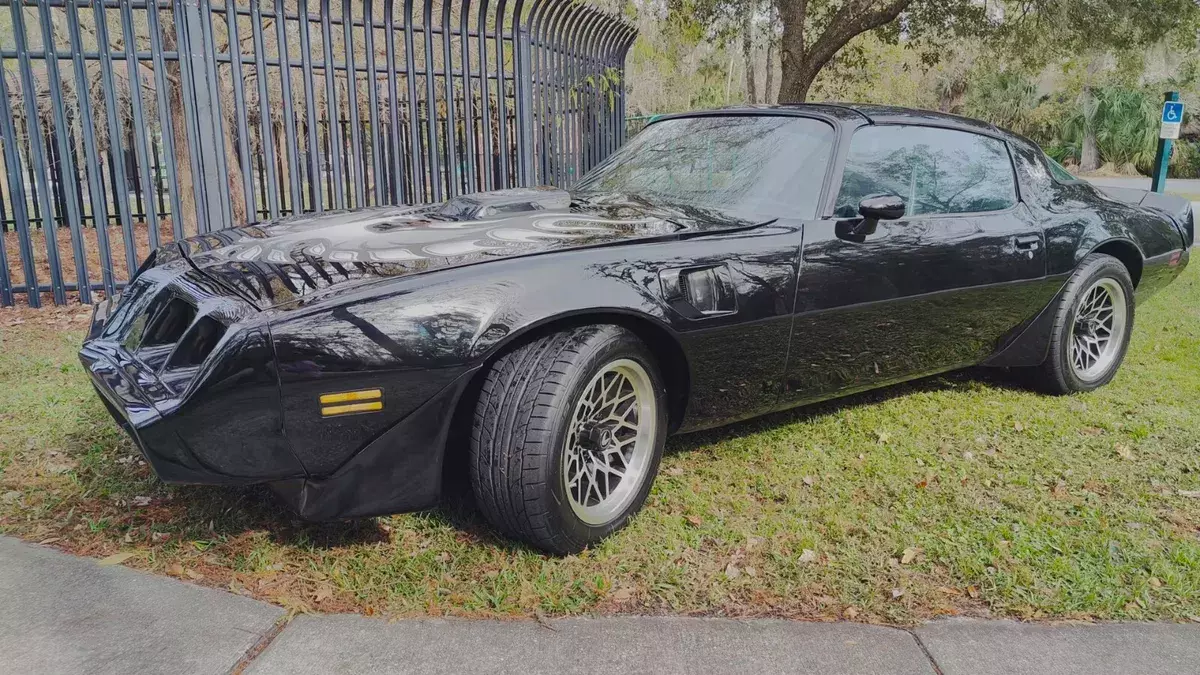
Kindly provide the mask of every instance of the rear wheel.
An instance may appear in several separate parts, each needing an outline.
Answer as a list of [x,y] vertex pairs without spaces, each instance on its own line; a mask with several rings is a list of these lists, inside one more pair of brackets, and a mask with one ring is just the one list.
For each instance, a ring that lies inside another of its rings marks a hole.
[[566,330],[534,340],[500,357],[486,375],[476,407],[472,431],[470,468],[473,489],[483,514],[501,532],[553,553],[571,553],[594,543],[623,526],[644,502],[656,473],[666,435],[665,390],[653,355],[633,333],[616,325],[589,325]]
[[1037,369],[1036,380],[1044,388],[1054,393],[1069,393],[1093,390],[1109,382],[1115,375],[1126,353],[1134,319],[1134,289],[1127,269],[1118,259],[1104,254],[1091,254],[1083,260],[1068,282],[1058,306],[1047,360]]

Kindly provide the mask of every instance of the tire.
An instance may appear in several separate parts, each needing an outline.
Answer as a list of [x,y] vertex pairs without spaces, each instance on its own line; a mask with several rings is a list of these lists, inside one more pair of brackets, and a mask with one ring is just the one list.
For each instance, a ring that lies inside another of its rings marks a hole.
[[1124,264],[1112,256],[1093,253],[1083,259],[1066,285],[1057,305],[1047,359],[1033,372],[1034,384],[1051,393],[1062,394],[1091,391],[1108,383],[1116,374],[1125,356],[1134,322],[1134,288],[1128,271]]
[[[658,469],[667,429],[665,388],[653,353],[631,332],[616,325],[584,325],[541,337],[500,356],[486,375],[476,404],[471,436],[469,470],[477,505],[491,524],[502,533],[550,553],[566,554],[580,551],[624,526],[644,503]],[[611,409],[603,424],[590,421]],[[593,468],[605,465],[626,477]],[[613,406],[592,404],[619,399]],[[613,417],[623,417],[627,424],[618,424]]]

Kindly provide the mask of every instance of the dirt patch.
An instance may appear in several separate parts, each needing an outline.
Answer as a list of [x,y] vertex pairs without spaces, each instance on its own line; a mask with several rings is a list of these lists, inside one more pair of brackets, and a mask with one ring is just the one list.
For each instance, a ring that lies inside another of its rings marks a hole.
[[[110,226],[105,229],[109,246],[109,257],[102,256],[97,228],[87,227],[81,231],[87,277],[92,284],[103,283],[103,269],[111,269],[115,280],[122,282],[130,277],[127,261],[132,259],[134,269],[151,251],[149,239],[150,229],[145,221],[133,225],[133,251],[131,256],[128,244],[119,226]],[[9,271],[10,284],[14,287],[26,285],[25,266],[21,254],[19,234],[15,231],[4,232],[5,256]],[[30,240],[37,283],[43,287],[49,286],[51,278],[45,231],[40,229],[30,229]],[[56,240],[64,284],[77,283],[76,258],[69,227],[56,229]],[[167,243],[175,239],[170,220],[163,220],[159,227],[159,243]],[[17,306],[28,306],[28,299],[24,292],[14,293],[14,301]],[[40,296],[44,306],[53,304],[53,294],[44,291]],[[68,303],[79,303],[78,292],[69,292]],[[101,291],[92,291],[93,301],[102,300],[105,294]]]

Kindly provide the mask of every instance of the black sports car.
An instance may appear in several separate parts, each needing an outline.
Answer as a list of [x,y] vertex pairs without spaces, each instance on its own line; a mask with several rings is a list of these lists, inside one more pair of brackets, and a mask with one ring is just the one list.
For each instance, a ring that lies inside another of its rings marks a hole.
[[680,114],[658,119],[572,189],[530,188],[460,196],[442,204],[305,215],[193,237],[156,250],[120,297],[100,305],[80,355],[103,399],[163,480],[190,483],[267,483],[303,517],[317,519],[367,516],[429,507],[440,497],[449,438],[462,434],[465,463],[481,510],[500,531],[552,552],[576,551],[624,525],[647,497],[667,436],[970,365],[1022,367],[1049,392],[1084,392],[1109,382],[1120,365],[1132,330],[1136,303],[1174,279],[1188,262],[1195,221],[1188,201],[1136,190],[1105,194],[1074,178],[1027,140],[983,123],[934,113],[861,105],[807,105]]

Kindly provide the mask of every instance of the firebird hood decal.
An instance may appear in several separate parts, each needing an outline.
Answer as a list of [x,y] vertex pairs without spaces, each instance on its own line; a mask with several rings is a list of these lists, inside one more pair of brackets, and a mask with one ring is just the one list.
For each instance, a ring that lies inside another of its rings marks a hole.
[[437,205],[417,207],[383,207],[297,216],[268,223],[214,232],[180,241],[178,250],[200,270],[230,287],[262,309],[309,298],[335,287],[340,289],[381,278],[398,277],[517,256],[675,235],[689,231],[708,231],[747,226],[739,221],[697,222],[671,211],[622,202],[572,210],[568,193],[551,189],[518,189],[473,195]]

